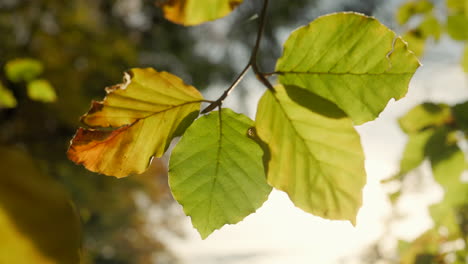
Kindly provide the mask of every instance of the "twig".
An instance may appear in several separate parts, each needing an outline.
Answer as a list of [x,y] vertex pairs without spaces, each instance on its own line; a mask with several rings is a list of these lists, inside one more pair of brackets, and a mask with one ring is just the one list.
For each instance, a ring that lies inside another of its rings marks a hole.
[[260,14],[259,23],[256,40],[255,45],[252,52],[249,63],[252,64],[256,64],[257,56],[258,51],[260,47],[260,44],[264,29],[265,24],[266,12],[268,5],[269,0],[264,0],[261,12]]
[[223,94],[215,101],[213,102],[204,109],[201,113],[204,114],[209,112],[215,109],[216,107],[221,106],[221,105],[224,100],[230,93],[239,83],[243,78],[251,66],[250,62],[249,64],[246,65],[246,66],[227,90],[225,90]]
[[252,68],[253,71],[258,80],[264,84],[267,88],[274,92],[274,88],[266,77],[266,75],[261,72],[257,63],[257,56],[265,24],[266,13],[268,5],[269,0],[264,0],[259,20],[259,24],[257,34],[255,45],[253,49],[248,63],[237,77],[233,83],[223,93],[218,99],[214,101],[204,109],[200,112],[203,114],[207,113],[215,109],[216,107],[221,108],[222,103],[226,98],[235,88],[245,76],[249,69]]

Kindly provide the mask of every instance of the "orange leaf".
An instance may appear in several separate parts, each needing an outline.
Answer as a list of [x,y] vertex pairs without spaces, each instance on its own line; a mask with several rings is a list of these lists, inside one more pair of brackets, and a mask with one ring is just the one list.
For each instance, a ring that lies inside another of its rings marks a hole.
[[[134,68],[124,76],[124,83],[106,89],[108,94],[102,102],[93,102],[90,110],[81,118],[82,122],[96,129],[79,128],[74,137],[67,154],[70,160],[83,165],[89,170],[111,176],[123,177],[133,173],[141,173],[145,171],[153,156],[160,157],[164,152],[173,138],[181,134],[194,120],[200,109],[200,104],[203,99],[200,93],[193,87],[186,84],[178,77],[166,72],[158,72],[151,68],[143,69]],[[104,129],[110,127],[114,130]]]
[[163,10],[165,18],[173,22],[187,26],[197,25],[206,22],[221,18],[227,15],[243,1],[241,0],[169,0],[164,2],[161,6]]

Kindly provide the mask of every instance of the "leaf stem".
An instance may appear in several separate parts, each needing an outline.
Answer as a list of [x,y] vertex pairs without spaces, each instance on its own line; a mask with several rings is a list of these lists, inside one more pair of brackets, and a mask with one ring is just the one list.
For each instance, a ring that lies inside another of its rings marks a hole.
[[265,25],[265,21],[268,5],[269,0],[264,0],[262,8],[260,15],[258,28],[256,40],[255,45],[253,49],[248,63],[234,81],[223,93],[218,99],[214,101],[204,109],[201,111],[201,115],[207,113],[213,110],[218,107],[220,109],[223,102],[226,98],[237,86],[242,80],[245,76],[249,69],[252,68],[253,71],[258,80],[262,83],[269,89],[274,92],[274,89],[272,85],[266,77],[268,75],[261,72],[257,63],[257,57]]

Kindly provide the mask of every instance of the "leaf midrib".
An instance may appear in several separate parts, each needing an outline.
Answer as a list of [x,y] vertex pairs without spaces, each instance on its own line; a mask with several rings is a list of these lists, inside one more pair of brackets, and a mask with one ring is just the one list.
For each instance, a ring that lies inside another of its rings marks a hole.
[[[271,95],[279,106],[285,117],[291,125],[292,129],[294,132],[306,146],[307,153],[316,161],[317,165],[319,168],[318,170],[322,176],[325,175],[322,166],[322,161],[317,158],[311,151],[307,146],[306,141],[297,130],[295,126],[293,124],[293,120],[287,115],[287,111],[286,111],[281,103],[280,99],[276,98],[276,93],[272,93]],[[334,202],[337,209],[340,210],[341,207],[338,201],[338,196],[337,198],[336,190],[333,188],[331,183],[329,177],[322,177],[325,179],[334,198]],[[310,199],[307,199],[308,203],[310,203]],[[308,205],[312,208],[310,204]]]
[[213,198],[210,200],[207,217],[208,216],[207,224],[205,226],[205,230],[206,228],[211,226],[210,220],[211,218],[211,212],[213,207],[214,199],[215,201],[213,194],[215,186],[217,182],[218,175],[220,163],[219,161],[220,159],[221,148],[222,142],[222,113],[221,108],[218,112],[219,128],[219,132],[218,145],[216,155],[216,160],[215,173],[212,185],[210,191],[210,195],[208,196]]
[[[204,101],[202,100],[198,100],[200,101],[194,101],[186,102],[182,104],[171,106],[165,109],[160,111],[154,112],[146,116],[139,118],[135,118],[135,121],[132,122],[127,124],[122,124],[124,125],[114,127],[116,131],[118,128],[122,128],[126,126],[130,127],[141,120],[143,120],[159,114],[173,110],[184,106],[192,104],[201,103]],[[109,107],[134,111],[141,112],[151,112],[149,111],[145,111],[122,107],[118,107],[107,105],[103,106],[105,107]],[[118,117],[133,118],[130,116],[120,116],[102,115],[96,114],[98,113],[102,113],[102,111],[100,111],[92,115],[99,117]],[[93,126],[86,124],[90,127],[95,128],[105,128],[102,126]]]
[[275,73],[281,75],[279,76],[284,76],[288,74],[299,74],[320,75],[332,75],[341,76],[345,75],[358,76],[370,76],[391,75],[397,75],[395,76],[402,75],[406,75],[413,74],[409,72],[395,73],[391,72],[371,73],[363,73],[343,72],[344,73],[336,72],[325,72],[305,71],[275,71]]

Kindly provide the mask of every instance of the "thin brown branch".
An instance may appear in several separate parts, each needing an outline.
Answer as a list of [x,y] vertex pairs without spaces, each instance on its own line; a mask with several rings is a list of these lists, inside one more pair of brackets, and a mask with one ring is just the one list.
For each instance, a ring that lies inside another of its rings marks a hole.
[[265,25],[267,9],[268,7],[269,0],[264,0],[263,6],[262,9],[259,20],[259,28],[257,32],[257,37],[255,45],[250,59],[250,63],[257,79],[261,82],[269,89],[274,92],[274,89],[272,85],[259,68],[257,61],[257,57]]
[[260,70],[257,63],[257,57],[265,25],[266,16],[268,5],[269,0],[264,0],[259,20],[259,24],[257,34],[256,41],[254,46],[248,63],[230,86],[223,93],[218,99],[214,101],[204,109],[201,111],[201,115],[207,113],[215,109],[216,107],[221,108],[222,103],[226,98],[235,88],[245,76],[251,66],[256,77],[261,82],[269,89],[274,92],[274,89],[270,82]]
[[228,89],[226,89],[222,95],[215,101],[213,102],[204,109],[201,113],[204,114],[209,112],[213,110],[217,107],[221,106],[224,100],[231,92],[240,82],[244,77],[247,72],[251,66],[251,64],[250,63],[245,66],[245,67],[238,76]]
[[256,40],[255,45],[252,52],[250,60],[250,64],[256,64],[257,56],[263,34],[265,23],[266,13],[268,6],[268,4],[269,0],[264,0],[262,8],[259,19],[259,23]]

